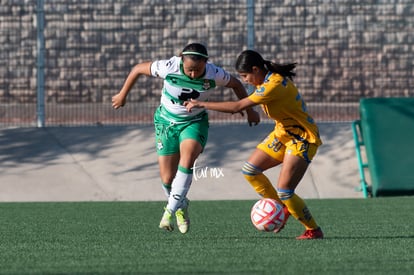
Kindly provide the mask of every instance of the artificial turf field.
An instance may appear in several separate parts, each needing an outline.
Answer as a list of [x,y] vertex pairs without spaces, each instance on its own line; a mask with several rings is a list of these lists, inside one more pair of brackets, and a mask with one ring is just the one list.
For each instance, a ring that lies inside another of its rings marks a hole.
[[278,234],[257,232],[251,224],[249,214],[254,201],[192,201],[190,205],[191,231],[184,235],[177,230],[170,233],[157,228],[163,211],[164,202],[109,202],[59,203],[0,203],[0,274],[71,274],[96,273],[115,274],[124,273],[139,274],[329,274],[414,274],[414,197],[395,197],[367,199],[333,199],[307,200],[308,206],[324,231],[326,239],[298,241],[294,238],[304,230],[298,222],[290,218],[284,230]]

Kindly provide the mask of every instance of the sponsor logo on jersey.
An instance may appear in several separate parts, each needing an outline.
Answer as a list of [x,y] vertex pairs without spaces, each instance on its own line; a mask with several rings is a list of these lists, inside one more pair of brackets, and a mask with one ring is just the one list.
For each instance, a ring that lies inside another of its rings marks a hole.
[[258,96],[264,96],[265,89],[263,86],[255,90],[255,94]]

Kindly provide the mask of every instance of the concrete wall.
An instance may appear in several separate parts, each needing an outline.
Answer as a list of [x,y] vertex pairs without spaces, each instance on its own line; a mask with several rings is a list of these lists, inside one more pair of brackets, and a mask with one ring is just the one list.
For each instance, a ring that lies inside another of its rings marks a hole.
[[[47,104],[64,103],[87,103],[108,104],[112,95],[119,90],[131,67],[138,62],[168,57],[179,52],[189,42],[200,41],[207,45],[212,61],[233,72],[233,63],[238,53],[247,47],[247,1],[226,1],[204,0],[193,1],[115,0],[96,1],[88,0],[76,1],[54,0],[45,2],[44,11],[45,15],[46,99]],[[298,62],[296,81],[307,101],[311,103],[325,102],[339,104],[346,102],[358,103],[360,97],[397,96],[413,96],[414,26],[414,6],[410,0],[361,1],[357,0],[287,0],[281,1],[255,0],[255,48],[268,59],[276,59],[281,62]],[[0,101],[7,104],[36,103],[36,0],[0,0]],[[130,103],[155,102],[159,100],[160,82],[142,78],[129,98]],[[232,98],[227,91],[219,91],[218,97]],[[5,104],[0,112],[5,113]]]

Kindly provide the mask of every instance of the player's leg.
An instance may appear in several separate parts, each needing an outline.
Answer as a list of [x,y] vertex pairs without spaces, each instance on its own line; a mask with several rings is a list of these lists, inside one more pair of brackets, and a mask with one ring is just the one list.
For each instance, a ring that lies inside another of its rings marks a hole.
[[178,227],[181,233],[185,233],[189,230],[190,218],[189,220],[188,207],[189,201],[187,197],[188,192],[192,183],[194,163],[203,150],[206,144],[208,136],[208,118],[206,115],[202,120],[194,122],[184,126],[179,136],[180,142],[180,159],[177,172],[172,184],[172,187],[167,207],[169,209],[175,214]]
[[253,152],[242,168],[242,172],[245,178],[260,196],[266,198],[271,198],[276,200],[281,203],[281,202],[274,187],[266,175],[263,174],[263,171],[276,166],[282,162],[283,158],[283,152],[284,147],[278,140],[274,135],[274,132],[271,132],[257,147]]
[[[270,198],[274,199],[283,205],[283,204],[278,195],[276,190],[268,178],[268,177],[263,174],[263,171],[281,164],[284,156],[285,147],[275,136],[273,131],[264,141],[257,146],[257,148],[250,157],[243,167],[243,173],[246,179],[253,187],[258,194],[265,198]],[[284,204],[283,210],[285,214],[283,225],[273,232],[278,233],[282,230],[290,215],[288,209]]]
[[174,213],[185,201],[186,196],[192,183],[193,171],[192,167],[196,159],[202,151],[202,146],[196,141],[191,139],[187,139],[180,143],[180,159],[175,177],[172,183],[172,187],[168,202],[167,208]]
[[[288,209],[291,215],[304,225],[306,229],[305,234],[299,237],[301,239],[318,238],[322,238],[323,234],[312,215],[303,199],[296,194],[295,195],[295,190],[305,173],[309,165],[311,159],[316,152],[317,146],[310,144],[296,144],[288,147],[287,150],[289,150],[290,154],[285,154],[278,182],[277,189],[278,194],[283,203]],[[313,237],[305,236],[311,234],[315,233]]]
[[161,108],[157,108],[154,114],[155,141],[155,145],[158,157],[159,169],[162,187],[168,199],[171,189],[171,185],[176,173],[179,161],[180,156],[179,151],[179,138],[177,132],[176,126],[172,125],[170,121],[166,120],[161,114]]
[[181,155],[177,173],[172,185],[171,194],[169,198],[167,208],[171,210],[175,214],[178,228],[181,233],[185,233],[189,230],[189,226],[190,222],[188,211],[189,202],[187,195],[191,185],[193,176],[193,166],[195,161],[203,149],[200,143],[195,140],[191,139],[186,139],[181,142],[180,147]]
[[[161,181],[162,181],[164,191],[166,192],[168,198],[170,197],[172,182],[175,177],[180,157],[179,152],[171,155],[163,156],[162,155],[158,156],[158,161]],[[159,227],[165,229],[169,231],[173,231],[173,213],[166,207],[163,214]]]
[[304,202],[299,196],[295,194],[295,190],[307,169],[308,163],[299,157],[297,156],[286,154],[284,160],[283,165],[281,169],[278,181],[277,190],[279,196],[283,202],[288,208],[293,217],[297,219],[308,229],[313,229],[317,227],[315,222],[307,208]]
[[[169,199],[172,188],[172,184],[177,172],[177,169],[180,158],[179,145],[179,130],[176,125],[173,125],[160,114],[161,109],[157,108],[154,115],[155,137],[155,144],[157,152],[160,175],[163,189]],[[159,225],[159,227],[171,231],[173,230],[173,213],[166,207]]]
[[242,168],[242,172],[244,177],[250,184],[259,195],[264,198],[271,198],[277,200],[280,204],[281,202],[274,187],[266,175],[263,174],[263,171],[280,164],[280,162],[274,159],[261,150],[260,149],[256,149],[249,158],[244,164]]
[[171,186],[174,178],[176,174],[179,161],[180,157],[179,153],[174,154],[165,156],[158,156],[158,159],[159,171],[162,184],[162,187],[167,197],[169,197],[171,190]]

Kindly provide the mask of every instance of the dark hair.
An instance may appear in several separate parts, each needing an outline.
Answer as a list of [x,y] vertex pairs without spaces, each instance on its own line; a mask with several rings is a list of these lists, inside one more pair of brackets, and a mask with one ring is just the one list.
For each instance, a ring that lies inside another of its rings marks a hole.
[[240,73],[251,73],[253,69],[253,65],[264,71],[268,70],[269,71],[279,74],[284,77],[286,77],[292,80],[296,73],[292,71],[295,69],[297,63],[280,64],[263,59],[261,55],[257,52],[252,50],[244,50],[238,57],[235,66],[236,70]]
[[196,61],[201,61],[199,60],[207,61],[208,59],[208,55],[207,50],[205,46],[199,43],[191,43],[184,47],[184,48],[181,54],[182,57],[188,57],[193,60]]

